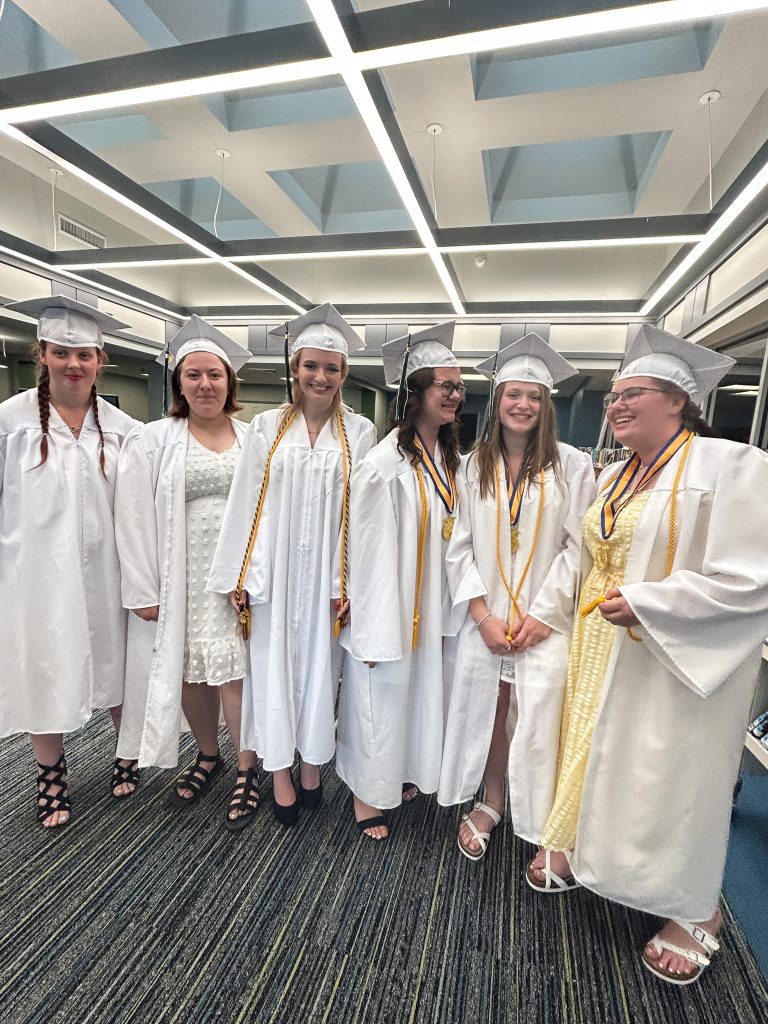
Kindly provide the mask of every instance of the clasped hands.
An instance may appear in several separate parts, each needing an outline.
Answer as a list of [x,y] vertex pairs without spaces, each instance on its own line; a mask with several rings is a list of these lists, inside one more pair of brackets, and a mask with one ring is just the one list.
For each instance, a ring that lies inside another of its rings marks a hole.
[[507,622],[491,614],[482,623],[478,628],[481,635],[488,649],[493,653],[501,656],[520,653],[531,648],[549,636],[552,629],[532,616],[526,615],[516,628],[510,642],[507,638],[509,627]]

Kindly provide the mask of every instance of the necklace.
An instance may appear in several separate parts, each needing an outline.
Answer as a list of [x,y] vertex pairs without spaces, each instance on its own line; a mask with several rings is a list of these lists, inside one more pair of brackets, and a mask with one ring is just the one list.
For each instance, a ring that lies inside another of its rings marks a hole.
[[83,415],[79,423],[70,423],[61,410],[53,403],[52,404],[63,421],[75,438],[78,438],[82,430],[85,417],[87,414],[87,410]]

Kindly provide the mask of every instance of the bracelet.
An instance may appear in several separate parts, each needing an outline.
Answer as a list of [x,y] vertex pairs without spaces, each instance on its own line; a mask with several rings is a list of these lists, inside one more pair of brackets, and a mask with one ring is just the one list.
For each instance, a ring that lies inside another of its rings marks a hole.
[[486,620],[491,617],[492,613],[489,611],[475,624],[475,628],[479,630]]

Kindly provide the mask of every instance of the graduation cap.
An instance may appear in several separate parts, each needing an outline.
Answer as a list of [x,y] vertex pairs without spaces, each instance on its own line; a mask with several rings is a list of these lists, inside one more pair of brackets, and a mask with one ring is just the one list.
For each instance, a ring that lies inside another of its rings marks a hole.
[[365,349],[364,342],[331,303],[324,303],[270,331],[270,336],[284,339],[284,352],[286,375],[286,389],[288,400],[292,400],[290,380],[290,358],[302,348],[308,347],[333,352],[338,352],[346,359],[350,353]]
[[455,321],[449,321],[408,334],[384,343],[381,348],[386,382],[389,386],[398,388],[396,407],[396,420],[402,420],[407,400],[407,378],[413,373],[423,368],[455,367],[459,365],[452,351]]
[[671,382],[688,394],[695,403],[700,404],[736,362],[733,358],[713,351],[647,324],[642,324],[627,349],[621,369],[615,380],[622,380],[639,376],[646,376]]
[[186,355],[195,352],[207,352],[217,356],[230,366],[235,374],[247,363],[251,355],[250,351],[194,313],[170,340],[155,360],[161,365],[174,360],[177,367]]
[[578,373],[577,368],[562,356],[548,343],[536,333],[529,333],[519,340],[507,346],[476,366],[476,370],[489,379],[491,383],[485,417],[484,440],[488,441],[493,415],[493,401],[497,385],[511,381],[539,384],[551,391],[556,384]]
[[37,333],[38,341],[69,347],[105,347],[102,333],[112,333],[130,326],[86,303],[59,294],[29,300],[7,303],[5,307],[38,320]]

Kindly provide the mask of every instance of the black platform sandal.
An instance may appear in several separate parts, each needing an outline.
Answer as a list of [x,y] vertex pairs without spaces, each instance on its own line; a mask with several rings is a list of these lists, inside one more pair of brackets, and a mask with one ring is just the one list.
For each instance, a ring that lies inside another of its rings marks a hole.
[[[237,782],[225,816],[225,827],[230,831],[239,832],[250,824],[258,808],[260,797],[258,786],[258,773],[256,768],[251,767],[244,771],[238,771]],[[233,811],[241,812],[234,819],[230,816]]]
[[[224,768],[224,763],[218,751],[216,755],[206,755],[199,751],[193,766],[183,772],[177,780],[169,797],[171,805],[180,809],[187,808],[196,802],[210,786],[216,776]],[[188,789],[192,791],[192,796],[187,798],[180,796],[179,789]],[[213,762],[211,769],[202,767],[203,762]]]
[[[63,811],[69,813],[70,817],[64,822],[52,827],[61,827],[69,823],[71,819],[71,803],[67,778],[67,767],[63,749],[55,765],[50,766],[37,763],[37,786],[36,819],[42,826],[55,813]],[[55,795],[51,791],[55,787],[61,787]]]
[[[111,787],[112,796],[116,799],[125,799],[133,795],[136,791],[138,787],[140,779],[140,774],[138,768],[138,761],[134,759],[118,759],[114,760]],[[121,794],[116,793],[116,789],[123,784],[133,785],[133,789],[127,793]],[[121,763],[127,760],[127,764]]]

